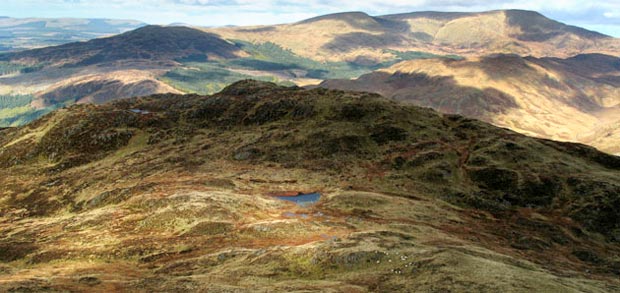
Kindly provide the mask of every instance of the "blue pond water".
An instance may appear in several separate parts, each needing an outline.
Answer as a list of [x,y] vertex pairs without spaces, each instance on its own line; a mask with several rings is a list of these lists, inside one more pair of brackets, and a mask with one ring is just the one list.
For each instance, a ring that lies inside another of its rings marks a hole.
[[304,207],[309,206],[319,201],[320,197],[321,197],[320,193],[310,193],[308,194],[302,194],[295,196],[277,196],[277,198],[281,200],[290,201]]
[[130,109],[131,112],[138,114],[147,115],[145,114],[150,114],[150,112],[146,110],[138,109]]

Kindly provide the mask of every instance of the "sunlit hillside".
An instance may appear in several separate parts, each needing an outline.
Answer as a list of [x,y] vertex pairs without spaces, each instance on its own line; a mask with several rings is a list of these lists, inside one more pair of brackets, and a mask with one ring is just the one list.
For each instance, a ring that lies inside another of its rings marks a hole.
[[602,55],[582,55],[568,59],[521,57],[514,55],[497,55],[456,61],[432,60],[405,61],[388,68],[363,76],[356,80],[335,80],[323,82],[322,87],[376,92],[394,99],[432,108],[445,113],[456,113],[477,118],[530,135],[547,138],[586,143],[612,153],[620,153],[620,136],[616,135],[620,109],[620,58]]

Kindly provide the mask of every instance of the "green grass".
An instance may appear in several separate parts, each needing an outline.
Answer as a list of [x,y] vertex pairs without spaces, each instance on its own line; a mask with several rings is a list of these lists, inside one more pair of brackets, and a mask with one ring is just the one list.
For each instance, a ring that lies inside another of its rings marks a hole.
[[32,121],[52,111],[55,108],[34,109],[29,106],[24,106],[20,107],[0,109],[0,127],[14,127],[23,125]]
[[51,107],[40,109],[34,109],[29,106],[24,106],[22,107],[3,109],[0,110],[0,127],[15,127],[23,125],[28,123],[39,118],[44,115],[52,111],[57,109],[59,107]]

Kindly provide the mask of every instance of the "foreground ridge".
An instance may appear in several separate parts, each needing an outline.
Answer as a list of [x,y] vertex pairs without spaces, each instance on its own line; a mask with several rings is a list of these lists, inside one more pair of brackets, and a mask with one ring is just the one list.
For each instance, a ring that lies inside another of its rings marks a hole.
[[[241,291],[465,291],[619,291],[620,191],[620,158],[583,145],[532,138],[457,115],[443,115],[429,109],[403,105],[374,94],[321,89],[309,90],[247,80],[233,84],[216,95],[158,95],[114,101],[103,105],[78,105],[55,111],[25,127],[0,130],[0,229],[5,232],[0,240],[0,290],[138,290],[161,291],[180,290]],[[292,193],[320,193],[318,203],[306,207],[271,196]]]

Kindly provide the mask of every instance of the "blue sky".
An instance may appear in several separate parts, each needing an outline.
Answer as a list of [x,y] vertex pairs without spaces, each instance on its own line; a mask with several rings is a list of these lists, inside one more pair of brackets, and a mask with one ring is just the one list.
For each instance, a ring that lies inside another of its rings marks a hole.
[[460,0],[352,0],[337,1],[317,0],[234,0],[230,1],[222,0],[1,0],[0,15],[14,17],[48,17],[109,18],[136,19],[152,24],[184,23],[207,26],[270,24],[292,22],[324,14],[347,11],[362,11],[375,15],[427,10],[444,11],[480,11],[496,9],[525,9],[538,11],[553,19],[620,37],[620,1],[555,0],[551,1],[531,0],[506,0],[494,1]]

